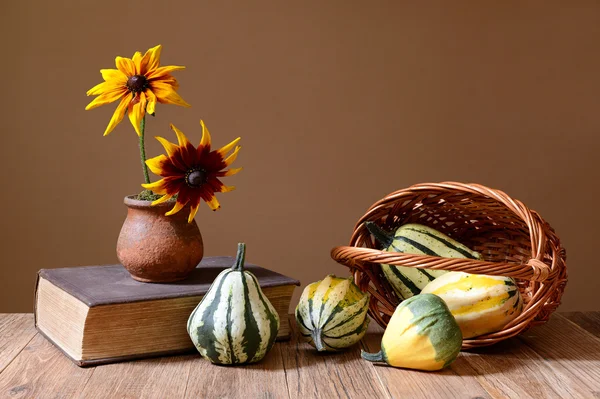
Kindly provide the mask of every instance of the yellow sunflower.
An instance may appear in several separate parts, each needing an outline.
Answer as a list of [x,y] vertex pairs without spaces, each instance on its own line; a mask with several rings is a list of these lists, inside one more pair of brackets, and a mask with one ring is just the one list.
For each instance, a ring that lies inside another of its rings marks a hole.
[[[239,172],[242,168],[233,168],[225,170],[236,158],[241,147],[236,144],[240,141],[239,137],[218,150],[211,151],[211,136],[203,121],[201,121],[202,131],[202,137],[198,147],[194,147],[180,130],[171,124],[171,128],[176,134],[178,141],[178,145],[172,143],[161,137],[156,137],[166,150],[167,155],[161,155],[147,160],[146,163],[152,172],[164,178],[156,182],[142,185],[143,187],[163,196],[151,204],[154,205],[167,201],[177,194],[177,200],[173,208],[166,215],[171,215],[178,212],[189,203],[190,211],[188,222],[193,220],[199,207],[200,201],[204,200],[212,210],[218,210],[220,205],[214,193],[232,191],[235,187],[224,185],[219,178],[233,175]],[[232,153],[227,157],[227,153],[233,149]]]
[[143,56],[140,52],[136,52],[131,59],[122,57],[116,57],[115,61],[117,69],[101,69],[101,74],[105,81],[95,86],[87,92],[87,96],[98,95],[93,101],[87,105],[86,111],[119,100],[120,101],[103,135],[109,134],[123,118],[126,110],[132,124],[138,135],[142,135],[140,125],[146,113],[153,115],[155,111],[156,102],[167,104],[173,104],[187,107],[191,106],[181,98],[177,92],[179,86],[175,78],[169,74],[174,71],[184,69],[184,66],[159,66],[162,46],[159,45],[148,50]]

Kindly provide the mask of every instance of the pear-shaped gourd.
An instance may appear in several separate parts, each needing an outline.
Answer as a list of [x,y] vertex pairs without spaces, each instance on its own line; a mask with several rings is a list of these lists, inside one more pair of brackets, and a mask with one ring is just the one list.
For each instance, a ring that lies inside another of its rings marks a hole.
[[403,301],[396,309],[389,322],[381,342],[381,351],[374,353],[361,352],[362,358],[374,362],[384,362],[391,366],[429,371],[442,369],[454,361],[460,352],[462,341],[461,331],[455,319],[442,299],[432,294],[420,294]]
[[208,291],[188,319],[187,330],[194,344],[202,356],[216,364],[228,365],[233,364],[253,363],[261,360],[272,347],[278,334],[280,322],[277,312],[262,291],[256,278],[251,272],[244,270],[245,252],[245,244],[239,243],[236,260],[232,268],[222,271],[214,281]]
[[[385,231],[375,223],[368,221],[364,224],[369,231],[380,244],[385,251],[453,258],[482,259],[481,255],[433,228],[418,224],[406,224],[399,227],[394,233]],[[432,270],[382,264],[381,267],[384,275],[400,299],[406,299],[418,294],[431,281],[448,272],[444,270]]]
[[304,290],[296,309],[295,315],[301,336],[319,351],[336,351],[344,349],[355,344],[364,336],[370,320],[367,316],[370,295],[361,291],[353,282],[351,278],[338,278],[333,275],[329,275],[324,279],[308,285]]

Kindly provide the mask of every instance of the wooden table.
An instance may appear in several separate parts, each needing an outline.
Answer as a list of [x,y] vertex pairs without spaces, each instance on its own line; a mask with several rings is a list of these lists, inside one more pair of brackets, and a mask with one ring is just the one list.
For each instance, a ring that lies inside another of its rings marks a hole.
[[73,397],[94,398],[150,397],[155,398],[211,398],[215,397],[274,398],[347,398],[501,398],[505,397],[524,398],[600,398],[600,312],[555,314],[547,324],[533,328],[520,336],[488,348],[461,354],[451,367],[441,372],[421,372],[376,366],[359,358],[360,347],[372,351],[378,351],[382,330],[372,322],[369,332],[360,344],[344,353],[319,355],[307,343],[298,343],[294,320],[292,341],[278,343],[261,363],[249,366],[231,367],[214,366],[197,355],[190,355],[144,360],[80,369],[35,331],[31,314],[0,314],[0,397],[21,398],[69,398]]

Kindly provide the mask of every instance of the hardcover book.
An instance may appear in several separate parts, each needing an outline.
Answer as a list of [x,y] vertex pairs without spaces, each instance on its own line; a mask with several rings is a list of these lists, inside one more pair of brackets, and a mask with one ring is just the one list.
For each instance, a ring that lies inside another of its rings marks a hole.
[[[186,329],[187,319],[209,288],[212,282],[221,271],[232,266],[234,262],[233,257],[205,257],[189,278],[180,282],[165,284],[142,283],[132,279],[127,271],[120,265],[79,267],[39,270],[35,295],[35,323],[37,330],[80,366],[87,366],[141,358],[184,353],[195,351]],[[256,276],[263,291],[278,312],[281,322],[278,340],[288,339],[291,332],[287,316],[292,294],[299,281],[255,265],[246,263],[246,269]]]

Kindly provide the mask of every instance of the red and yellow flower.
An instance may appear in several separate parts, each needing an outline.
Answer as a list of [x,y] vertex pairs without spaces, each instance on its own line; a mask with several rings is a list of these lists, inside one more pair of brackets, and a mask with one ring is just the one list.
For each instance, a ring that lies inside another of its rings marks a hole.
[[[178,141],[178,145],[172,143],[161,137],[156,137],[166,150],[167,155],[161,155],[147,160],[146,163],[152,172],[164,178],[156,182],[142,185],[143,187],[163,196],[151,204],[155,205],[164,202],[177,195],[177,200],[173,208],[166,215],[175,214],[188,204],[190,205],[190,212],[188,222],[192,221],[198,210],[200,203],[203,199],[212,210],[218,210],[220,205],[214,193],[232,191],[235,187],[224,185],[219,178],[233,175],[239,172],[242,168],[231,168],[226,170],[236,159],[241,147],[236,144],[240,141],[239,137],[220,149],[211,151],[211,136],[203,121],[201,121],[202,131],[202,137],[198,147],[194,147],[180,130],[171,124],[171,128],[176,134]],[[226,156],[232,150],[231,154]]]
[[109,134],[123,118],[126,111],[133,126],[138,135],[142,134],[140,124],[146,113],[154,115],[156,103],[173,104],[187,107],[191,106],[181,98],[177,92],[179,86],[176,79],[169,73],[186,68],[182,66],[159,66],[162,46],[160,45],[148,50],[143,56],[140,52],[136,52],[131,59],[122,57],[116,57],[115,61],[117,69],[101,69],[101,74],[105,81],[95,86],[87,92],[87,96],[98,95],[93,101],[87,105],[86,111],[119,100],[120,101],[103,135]]

